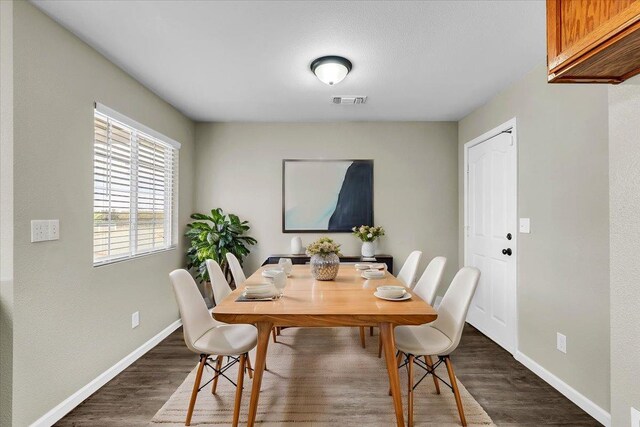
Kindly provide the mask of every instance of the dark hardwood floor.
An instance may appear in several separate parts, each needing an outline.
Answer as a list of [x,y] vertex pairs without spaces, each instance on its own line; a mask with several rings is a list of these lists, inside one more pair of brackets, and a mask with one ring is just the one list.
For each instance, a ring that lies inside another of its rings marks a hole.
[[[578,427],[599,426],[600,424],[518,362],[507,352],[467,324],[460,347],[451,357],[460,380],[496,423],[501,426],[573,426]],[[145,426],[180,384],[197,363],[197,357],[185,348],[181,329],[175,332],[62,419],[56,426]],[[376,345],[377,340],[367,336],[368,345]]]

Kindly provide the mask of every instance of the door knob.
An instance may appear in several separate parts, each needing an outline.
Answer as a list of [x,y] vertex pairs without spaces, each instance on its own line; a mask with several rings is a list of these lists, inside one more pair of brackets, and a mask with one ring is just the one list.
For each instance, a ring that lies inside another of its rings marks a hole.
[[502,250],[502,254],[505,255],[511,256],[512,255],[512,251],[511,248],[507,248]]

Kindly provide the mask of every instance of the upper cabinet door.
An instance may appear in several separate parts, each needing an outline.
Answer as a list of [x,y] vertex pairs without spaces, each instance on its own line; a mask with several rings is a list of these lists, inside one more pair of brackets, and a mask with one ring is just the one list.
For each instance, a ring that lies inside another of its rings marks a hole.
[[547,0],[547,46],[548,80],[555,83],[619,83],[640,72],[640,0]]

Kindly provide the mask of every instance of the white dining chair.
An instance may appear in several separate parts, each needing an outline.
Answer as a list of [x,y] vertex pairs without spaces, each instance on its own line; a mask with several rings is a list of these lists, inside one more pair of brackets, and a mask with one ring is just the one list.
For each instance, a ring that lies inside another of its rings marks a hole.
[[411,289],[413,289],[417,272],[418,266],[423,252],[417,250],[410,253],[397,276],[398,279]]
[[[450,355],[457,347],[460,341],[465,322],[466,316],[480,277],[480,271],[474,267],[463,267],[455,276],[439,307],[436,320],[428,324],[416,326],[399,326],[395,328],[395,342],[398,352],[398,360],[399,364],[404,354],[405,361],[401,366],[406,366],[408,373],[408,426],[413,427],[413,407],[414,395],[413,368],[414,364],[426,371],[423,377],[416,384],[420,383],[427,375],[433,375],[437,393],[440,393],[438,379],[450,388],[454,394],[461,424],[466,427],[466,420],[453,366],[451,362]],[[435,369],[444,362],[448,373],[450,384],[441,378],[435,373]],[[438,361],[434,364],[429,356],[438,356]],[[418,358],[425,355],[425,363]]]
[[[216,305],[230,294],[232,290],[225,277],[219,264],[214,260],[209,259],[205,260],[212,287]],[[273,333],[273,339],[274,343],[277,342],[277,331],[274,326]],[[243,272],[241,276],[245,276]]]
[[[428,304],[433,306],[437,290],[440,286],[446,265],[447,260],[446,257],[439,256],[432,259],[425,270],[413,289],[414,292]],[[382,350],[382,341],[379,339],[378,357],[381,358]],[[363,331],[361,331],[361,340],[364,341]]]
[[429,263],[413,289],[414,292],[428,304],[433,306],[436,294],[442,280],[447,261],[447,258],[442,256],[436,256]]
[[[218,379],[221,375],[231,381],[224,373],[235,364],[239,362],[233,420],[232,426],[237,426],[239,417],[245,367],[249,351],[257,345],[257,330],[254,325],[236,324],[232,325],[219,322],[213,319],[191,274],[182,268],[170,273],[170,277],[176,297],[183,326],[184,339],[187,347],[193,352],[200,355],[199,362],[185,422],[186,427],[190,425],[198,393],[209,383],[200,386],[205,365],[214,370],[214,377],[208,382],[213,382],[212,393],[215,395]],[[217,363],[215,368],[209,362],[213,362],[212,355],[217,355]],[[226,366],[222,366],[223,355],[228,357]]]
[[232,274],[236,288],[242,287],[246,281],[246,277],[243,271],[240,263],[236,256],[229,252],[226,255],[226,259]]

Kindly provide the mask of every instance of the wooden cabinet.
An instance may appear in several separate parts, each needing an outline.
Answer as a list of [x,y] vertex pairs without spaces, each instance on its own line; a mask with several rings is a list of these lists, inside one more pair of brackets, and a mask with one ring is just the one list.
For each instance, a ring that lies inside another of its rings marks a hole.
[[547,47],[548,81],[555,83],[619,83],[635,75],[640,73],[640,0],[547,0]]

